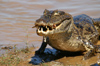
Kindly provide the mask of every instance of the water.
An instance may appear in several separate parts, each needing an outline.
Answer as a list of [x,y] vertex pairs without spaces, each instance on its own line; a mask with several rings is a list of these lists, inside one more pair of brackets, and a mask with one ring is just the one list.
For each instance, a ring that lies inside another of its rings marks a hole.
[[33,44],[36,48],[37,46],[39,47],[41,43],[42,39],[42,37],[38,36],[37,35],[35,31],[37,29],[33,29],[31,28],[34,24],[36,19],[38,19],[42,14],[45,8],[46,9],[52,10],[57,9],[62,10],[69,13],[73,16],[81,14],[86,14],[92,17],[92,18],[96,18],[100,17],[100,0],[71,0],[42,0],[43,1],[39,0],[0,0],[0,47],[4,46],[5,45],[18,45],[18,48],[21,48],[27,45],[25,45],[28,41],[28,43],[31,47]]

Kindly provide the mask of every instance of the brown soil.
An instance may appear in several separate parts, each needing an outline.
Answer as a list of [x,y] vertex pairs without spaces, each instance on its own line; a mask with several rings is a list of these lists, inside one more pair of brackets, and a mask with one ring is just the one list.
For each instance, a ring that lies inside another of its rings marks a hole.
[[[54,61],[49,62],[43,65],[50,65],[50,66],[55,64],[56,66],[56,64],[60,65],[60,64],[65,66],[72,65],[77,66],[78,65],[85,66],[89,66],[93,64],[97,63],[97,62],[99,59],[100,54],[97,54],[97,55],[87,60],[82,60],[83,56],[84,55],[70,57],[64,57]],[[27,54],[25,54],[29,57],[25,58],[27,60],[31,58],[33,55],[34,57],[34,53],[36,52],[31,52]],[[30,61],[25,61],[23,63],[22,61],[19,65],[23,66],[21,65],[25,66],[26,64],[29,65],[27,64],[31,65],[28,63]],[[100,44],[100,41],[97,43]]]
[[[68,56],[65,56],[59,59],[45,63],[39,64],[41,65],[35,65],[38,66],[89,66],[98,62],[100,59],[99,60],[100,54],[98,53],[97,55],[87,60],[82,60],[83,56],[83,55]],[[2,64],[2,66],[9,66],[9,64],[7,65],[7,62],[8,59],[9,59],[9,60],[13,58],[11,57],[10,59],[9,57],[11,55],[15,57],[17,57],[20,59],[19,63],[17,59],[17,61],[14,59],[8,62],[15,61],[15,63],[11,62],[13,63],[10,63],[10,65],[17,66],[36,66],[34,65],[29,63],[32,56],[33,57],[35,53],[34,50],[34,48],[32,47],[30,48],[28,48],[28,52],[26,52],[27,49],[22,50],[19,52],[15,53],[15,50],[13,53],[12,50],[9,54],[8,52],[8,55],[5,56],[9,56],[6,58],[7,60],[2,60],[1,60],[2,58],[1,56],[0,59],[0,61],[2,61],[6,62],[5,64]],[[97,43],[100,44],[100,41]],[[1,63],[0,64],[1,66]]]

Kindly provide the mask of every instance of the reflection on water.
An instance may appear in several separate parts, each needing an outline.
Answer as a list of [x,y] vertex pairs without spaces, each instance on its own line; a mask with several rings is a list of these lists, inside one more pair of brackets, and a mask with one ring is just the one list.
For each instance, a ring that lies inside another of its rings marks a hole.
[[[33,26],[36,19],[40,17],[40,15],[42,15],[43,10],[46,9],[55,9],[64,10],[64,11],[69,13],[73,15],[74,16],[80,14],[86,14],[94,18],[100,17],[100,0],[81,0],[83,1],[77,0],[66,0],[68,1],[64,0],[42,0],[44,1],[38,0],[0,0],[0,45],[14,44],[18,44],[20,46],[18,47],[25,45],[26,41],[27,43],[27,40],[30,45],[33,44],[36,46],[39,46],[41,43],[42,37],[37,36],[35,32],[36,29],[32,29],[31,27]],[[28,38],[27,36],[28,34]]]

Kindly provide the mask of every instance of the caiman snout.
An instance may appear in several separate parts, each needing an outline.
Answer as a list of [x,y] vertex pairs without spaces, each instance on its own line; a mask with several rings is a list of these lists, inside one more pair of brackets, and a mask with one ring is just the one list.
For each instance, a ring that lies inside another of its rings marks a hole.
[[45,22],[41,20],[42,21],[38,20],[37,20],[35,24],[36,25],[31,28],[35,28],[36,26],[37,30],[36,31],[38,35],[43,36],[41,35],[46,35],[51,31],[56,28],[56,25],[55,25],[51,23],[45,23]]

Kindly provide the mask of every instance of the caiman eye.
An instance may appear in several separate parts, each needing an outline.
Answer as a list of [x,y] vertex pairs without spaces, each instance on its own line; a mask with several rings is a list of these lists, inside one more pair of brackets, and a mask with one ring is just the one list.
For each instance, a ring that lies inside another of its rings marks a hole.
[[59,16],[60,15],[59,12],[55,12],[54,14],[55,16]]

